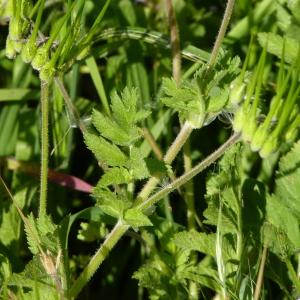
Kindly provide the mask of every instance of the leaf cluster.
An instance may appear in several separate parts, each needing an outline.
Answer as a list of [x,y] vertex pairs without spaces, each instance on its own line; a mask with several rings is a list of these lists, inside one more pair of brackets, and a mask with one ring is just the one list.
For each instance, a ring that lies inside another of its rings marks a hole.
[[164,95],[161,100],[165,105],[176,110],[179,114],[180,119],[183,121],[188,121],[193,128],[199,128],[210,123],[219,114],[228,106],[228,102],[230,89],[229,88],[230,84],[237,76],[239,69],[240,60],[238,57],[230,58],[226,52],[223,52],[220,56],[213,70],[208,69],[208,65],[203,65],[195,74],[193,80],[183,81],[178,87],[174,80],[166,78],[163,80],[162,87]]

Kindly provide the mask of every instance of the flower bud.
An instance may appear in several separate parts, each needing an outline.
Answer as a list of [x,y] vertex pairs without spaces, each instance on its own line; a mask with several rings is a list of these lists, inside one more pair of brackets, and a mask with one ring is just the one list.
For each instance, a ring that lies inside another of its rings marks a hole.
[[46,46],[46,45],[41,46],[43,47],[38,48],[34,57],[31,63],[31,64],[34,69],[39,71],[49,60],[49,52],[47,47]]
[[39,75],[41,81],[50,82],[53,78],[55,73],[55,69],[52,62],[50,61],[49,60],[41,69]]
[[260,150],[267,139],[269,134],[268,130],[267,130],[261,126],[259,127],[258,127],[254,134],[254,135],[251,141],[251,150],[254,151],[258,151]]
[[20,40],[22,37],[22,24],[20,20],[20,18],[15,18],[17,17],[12,16],[9,23],[9,33],[11,40]]
[[244,125],[242,129],[242,137],[245,141],[250,142],[252,141],[254,135],[257,128],[257,126],[255,118],[250,118],[247,120],[245,120],[243,125]]
[[298,133],[298,128],[296,127],[297,128],[292,128],[287,131],[284,138],[285,138],[286,142],[290,143],[295,141],[297,137]]
[[6,46],[5,51],[6,57],[10,59],[14,59],[16,57],[17,53],[15,49],[14,44],[10,37],[10,36],[9,34],[6,40]]
[[245,108],[241,107],[236,111],[233,122],[233,128],[236,133],[242,132],[241,131],[243,127],[244,119],[244,109]]
[[85,59],[89,54],[91,50],[90,46],[85,47],[76,57],[76,60],[79,61]]

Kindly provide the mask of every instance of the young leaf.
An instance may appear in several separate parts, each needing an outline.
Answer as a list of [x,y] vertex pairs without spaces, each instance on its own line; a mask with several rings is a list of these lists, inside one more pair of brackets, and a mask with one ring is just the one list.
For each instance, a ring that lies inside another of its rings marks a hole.
[[119,167],[115,167],[113,168],[109,168],[103,175],[97,185],[104,187],[109,185],[116,184],[130,183],[132,179],[132,177],[128,171],[128,170],[122,167],[118,168]]
[[209,255],[213,257],[215,256],[215,249],[216,235],[212,234],[200,233],[194,230],[190,230],[192,231],[185,231],[175,234],[174,238],[174,242],[180,249],[185,250],[192,251],[196,251]]
[[[104,116],[102,113],[95,110],[93,110],[92,118],[92,122],[101,135],[110,140],[115,144],[124,146],[125,145],[130,145],[132,142],[132,136],[131,136],[120,126],[114,120],[109,117]],[[136,134],[135,138],[139,137],[137,130],[136,129]]]
[[131,202],[129,201],[124,197],[118,195],[108,190],[101,189],[100,187],[96,187],[93,192],[93,195],[96,197],[97,201],[97,206],[106,214],[115,218],[120,219],[118,218],[123,218],[124,211],[130,207],[131,206]]
[[135,179],[144,179],[149,177],[150,175],[146,164],[142,154],[140,150],[138,148],[134,147],[132,147],[132,149],[130,151],[130,159],[127,166],[130,171]]
[[101,137],[91,133],[85,133],[84,136],[85,142],[88,148],[93,152],[97,159],[111,166],[121,166],[125,165],[128,159],[124,153],[116,146],[108,142],[108,141]]
[[27,216],[28,224],[25,223],[25,231],[26,233],[28,246],[30,250],[33,254],[38,254],[40,251],[40,245],[41,241],[39,239],[39,231],[38,233],[36,222],[34,217],[33,214],[31,214]]
[[130,89],[126,87],[121,94],[120,98],[119,95],[115,93],[112,97],[112,103],[111,107],[113,112],[113,115],[115,119],[118,124],[124,131],[129,132],[132,130],[132,126],[136,123],[137,104],[139,96],[137,90],[138,89]]
[[126,209],[124,216],[124,221],[129,225],[134,228],[136,228],[144,226],[151,226],[153,225],[149,218],[139,210],[134,208],[132,208],[127,210]]

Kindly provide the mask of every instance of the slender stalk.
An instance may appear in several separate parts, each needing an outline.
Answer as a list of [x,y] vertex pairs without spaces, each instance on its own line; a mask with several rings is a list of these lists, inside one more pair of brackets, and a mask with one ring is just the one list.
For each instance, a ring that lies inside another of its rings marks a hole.
[[166,4],[168,20],[170,32],[170,38],[171,36],[170,43],[171,41],[172,59],[172,69],[173,77],[178,86],[181,78],[181,54],[180,43],[179,32],[177,24],[176,18],[173,7],[172,0],[166,0]]
[[297,274],[296,271],[295,271],[293,266],[289,259],[285,259],[287,260],[285,262],[288,269],[288,271],[290,274],[291,279],[294,285],[296,290],[297,290],[297,294],[298,293],[300,292],[300,282],[298,276],[297,278]]
[[225,153],[230,147],[238,141],[240,137],[240,133],[235,133],[222,145],[214,152],[188,172],[184,174],[169,184],[164,188],[156,193],[152,196],[151,196],[138,206],[139,209],[145,210],[155,204],[161,199],[170,193],[190,180],[201,172],[209,166]]
[[255,291],[254,295],[253,300],[259,300],[262,286],[263,282],[264,272],[266,262],[267,252],[268,249],[267,246],[264,246],[261,260],[259,270],[258,276],[257,278]]
[[142,133],[145,139],[149,144],[152,150],[156,156],[159,160],[163,160],[163,154],[159,146],[156,142],[151,132],[145,127],[144,126],[141,130]]
[[[172,71],[173,77],[178,87],[181,79],[181,54],[180,43],[179,30],[176,19],[172,2],[172,0],[166,0],[167,13],[170,31],[171,38],[170,40],[172,52]],[[185,199],[187,206],[188,229],[195,228],[195,216],[194,202],[193,181],[189,181],[185,188]],[[190,149],[190,142],[188,138],[183,147],[184,168],[185,172],[190,171],[192,167],[192,163]]]
[[211,68],[215,63],[222,43],[231,17],[235,1],[236,0],[228,0],[220,28],[216,39],[215,42],[210,58],[208,62],[208,67]]
[[121,221],[118,221],[115,226],[96,253],[94,255],[88,264],[80,275],[75,282],[71,289],[69,293],[69,298],[76,298],[82,289],[91,278],[102,263],[119,240],[125,233],[128,230],[129,226],[121,223]]
[[[192,180],[188,182],[187,183],[185,187],[185,199],[187,207],[187,219],[188,229],[192,229],[195,228],[195,216],[196,214],[194,200],[194,185]],[[192,168],[192,163],[190,150],[190,146],[189,139],[186,144],[185,144],[183,148],[184,152],[184,157],[183,155],[184,161],[184,167],[185,173],[190,171]]]
[[41,165],[40,186],[40,190],[39,213],[40,218],[46,215],[47,191],[47,187],[48,183],[47,179],[48,171],[49,143],[48,125],[49,109],[49,84],[45,82],[41,82]]
[[54,80],[55,83],[59,89],[63,97],[69,113],[71,114],[76,123],[80,129],[82,133],[86,132],[86,127],[82,120],[81,120],[80,116],[69,95],[65,88],[63,83],[61,79],[59,77],[55,77]]
[[182,127],[180,131],[175,140],[168,150],[166,154],[165,153],[164,162],[167,164],[171,164],[183,146],[190,135],[193,129],[188,122],[185,122]]
[[[193,129],[192,128],[189,124],[188,122],[185,122],[175,140],[167,152],[164,157],[164,162],[167,164],[171,164],[183,146],[190,135]],[[143,188],[140,192],[137,197],[137,203],[140,203],[147,199],[148,197],[159,182],[159,178],[155,177],[151,177]]]

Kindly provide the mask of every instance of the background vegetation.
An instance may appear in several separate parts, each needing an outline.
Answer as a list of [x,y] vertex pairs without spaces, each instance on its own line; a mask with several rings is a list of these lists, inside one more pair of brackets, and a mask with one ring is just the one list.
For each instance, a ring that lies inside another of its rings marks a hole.
[[0,299],[258,299],[298,299],[300,295],[300,230],[300,169],[299,116],[300,0],[240,0],[236,1],[148,0],[135,1],[57,0],[0,0]]

